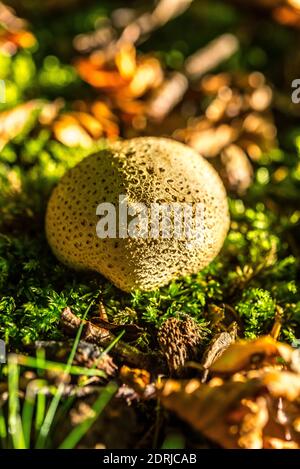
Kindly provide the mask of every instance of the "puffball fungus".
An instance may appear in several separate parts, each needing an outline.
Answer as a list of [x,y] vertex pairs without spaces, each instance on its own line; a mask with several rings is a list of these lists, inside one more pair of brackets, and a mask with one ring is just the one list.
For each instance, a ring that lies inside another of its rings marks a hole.
[[[223,184],[214,168],[194,150],[185,145],[167,138],[142,137],[110,144],[107,148],[87,157],[66,173],[53,191],[48,204],[46,218],[46,233],[49,244],[58,259],[72,268],[98,271],[121,289],[129,292],[136,289],[153,290],[180,276],[195,273],[207,266],[221,249],[229,227],[229,218],[226,194]],[[169,223],[175,230],[172,236],[162,236],[162,214],[158,215],[159,223],[159,232],[153,232],[153,218],[146,218],[150,207],[177,206],[191,206],[194,217],[196,205],[201,207],[200,225],[197,229],[196,237],[186,236],[191,226],[191,219],[183,218],[187,222],[182,232],[176,235],[175,208]],[[128,232],[119,220],[106,237],[99,237],[99,222],[103,226],[104,218],[98,218],[107,210],[105,224],[109,225],[113,215],[121,217],[122,205],[128,207],[127,217],[143,212],[144,219],[139,218],[140,224],[135,222],[135,236],[128,236]],[[144,213],[142,204],[147,207]],[[116,211],[110,212],[109,207]]]

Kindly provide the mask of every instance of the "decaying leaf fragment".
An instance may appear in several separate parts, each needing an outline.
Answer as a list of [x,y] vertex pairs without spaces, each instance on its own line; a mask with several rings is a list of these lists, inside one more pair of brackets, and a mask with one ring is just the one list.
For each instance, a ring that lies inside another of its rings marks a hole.
[[[221,376],[215,376],[205,385],[199,379],[185,380],[174,380],[170,379],[157,385],[158,392],[162,405],[175,413],[207,437],[226,448],[300,448],[300,427],[299,423],[300,407],[300,373],[291,369],[293,349],[285,344],[278,343],[268,337],[251,341],[240,341],[231,345],[217,361],[212,365],[217,375],[216,370],[220,370]],[[253,345],[256,352],[264,355],[265,359],[259,362],[252,363],[253,369],[243,370],[240,365],[249,366],[249,358],[254,356],[249,351]],[[280,358],[281,363],[274,361],[275,357]],[[227,378],[223,378],[227,366]]]
[[58,141],[69,147],[75,147],[79,146],[88,148],[97,140],[101,137],[107,137],[114,140],[119,134],[119,129],[117,118],[105,102],[97,100],[89,104],[75,101],[73,104],[74,110],[66,112],[63,109],[65,103],[63,99],[59,98],[51,102],[39,99],[34,99],[18,105],[4,111],[0,112],[0,150],[8,143],[28,128],[31,130],[31,123],[37,126],[45,127],[53,133],[53,137]]

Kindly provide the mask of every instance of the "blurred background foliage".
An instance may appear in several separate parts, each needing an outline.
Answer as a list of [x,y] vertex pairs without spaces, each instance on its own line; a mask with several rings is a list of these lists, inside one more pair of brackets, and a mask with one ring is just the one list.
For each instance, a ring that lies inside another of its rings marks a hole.
[[[110,1],[50,0],[15,0],[0,4],[0,77],[5,83],[5,102],[0,104],[0,332],[14,349],[40,338],[59,338],[63,333],[57,328],[62,307],[71,306],[77,314],[82,315],[92,297],[103,301],[112,320],[120,323],[139,322],[146,330],[138,344],[144,351],[156,341],[154,331],[169,317],[188,313],[207,328],[208,338],[234,318],[239,318],[240,336],[252,337],[270,331],[278,305],[284,310],[281,338],[292,342],[298,336],[300,320],[299,265],[300,128],[299,124],[300,106],[291,102],[291,82],[299,76],[300,55],[295,47],[300,37],[300,4],[296,1],[237,1],[163,0],[156,2],[133,1],[127,2]],[[99,276],[76,274],[58,263],[49,250],[44,235],[44,211],[50,191],[65,171],[89,153],[104,146],[106,139],[127,138],[137,135],[164,135],[187,143],[204,155],[219,171],[228,189],[232,219],[231,229],[222,253],[208,268],[191,278],[182,279],[156,292],[123,294]]]

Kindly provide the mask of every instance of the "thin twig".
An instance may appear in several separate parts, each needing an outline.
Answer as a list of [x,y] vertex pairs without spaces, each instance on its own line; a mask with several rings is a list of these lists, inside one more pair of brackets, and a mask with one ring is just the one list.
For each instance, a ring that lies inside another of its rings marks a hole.
[[[116,336],[111,331],[96,325],[87,320],[78,318],[69,308],[65,308],[62,312],[61,319],[62,326],[66,332],[75,335],[80,326],[82,329],[82,338],[88,342],[94,343],[99,346],[105,347],[110,347],[112,342],[116,341]],[[111,350],[111,354],[123,361],[133,366],[136,366],[140,368],[151,368],[153,365],[153,356],[150,354],[146,354],[141,352],[134,347],[120,340],[116,342]]]

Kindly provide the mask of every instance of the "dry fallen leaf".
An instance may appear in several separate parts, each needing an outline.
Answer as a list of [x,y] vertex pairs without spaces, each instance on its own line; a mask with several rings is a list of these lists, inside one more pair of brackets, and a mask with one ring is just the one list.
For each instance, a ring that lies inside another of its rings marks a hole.
[[0,113],[0,150],[11,140],[13,139],[21,133],[30,119],[34,112],[35,111],[39,111],[42,107],[44,103],[40,100],[32,100]]
[[279,358],[287,362],[291,361],[292,353],[294,351],[292,347],[286,344],[278,342],[270,336],[264,336],[250,341],[244,340],[240,340],[231,345],[221,356],[218,360],[213,363],[210,369],[212,373],[220,374],[232,374],[250,367],[257,366],[268,363],[274,364]]
[[52,102],[40,100],[32,100],[4,111],[0,112],[0,149],[22,132],[36,111],[36,121],[40,126],[44,126],[53,131],[54,138],[65,145],[71,147],[81,146],[84,147],[90,147],[94,141],[103,136],[113,139],[119,136],[119,128],[116,117],[107,104],[101,101],[96,101],[90,104],[74,102],[74,111],[63,112],[64,103],[63,99],[59,98]]
[[[300,373],[293,371],[288,371],[284,362],[280,365],[272,363],[271,357],[280,357],[290,361],[292,349],[285,344],[277,343],[272,339],[265,337],[254,341],[242,341],[232,344],[215,363],[222,376],[227,366],[227,376],[226,380],[218,376],[211,379],[207,384],[202,384],[199,379],[185,380],[167,380],[157,384],[158,394],[163,406],[175,413],[207,437],[226,448],[300,448],[300,400]],[[265,362],[255,369],[247,371],[239,368],[249,365],[249,357],[257,353],[263,353],[268,363]],[[254,351],[249,353],[253,345]],[[238,368],[240,372],[235,373]]]
[[121,46],[120,50],[116,53],[115,62],[116,66],[122,78],[126,80],[131,80],[136,72],[137,63],[136,62],[136,49],[132,44],[128,43]]
[[[94,52],[87,58],[82,58],[78,59],[75,65],[81,78],[104,94],[110,109],[117,110],[123,123],[130,128],[136,118],[146,117],[148,106],[147,102],[149,93],[157,89],[163,82],[164,76],[162,68],[158,59],[150,55],[137,55],[134,45],[128,42],[121,42],[112,57],[108,53],[108,57],[103,51]],[[114,119],[110,119],[107,132],[107,137],[112,138],[118,135],[118,128],[113,128],[111,123]]]
[[36,42],[35,36],[27,30],[27,22],[16,15],[14,10],[1,2],[0,5],[0,22],[1,26],[0,31],[0,51],[6,54],[13,55],[16,53],[19,48],[29,48],[33,46]]
[[134,369],[124,365],[121,367],[120,374],[120,378],[124,383],[132,388],[140,395],[144,393],[147,387],[150,383],[150,373],[143,369]]
[[204,373],[202,378],[202,382],[205,382],[212,365],[222,355],[223,355],[227,348],[235,341],[237,336],[238,326],[236,322],[233,322],[226,331],[223,331],[215,335],[208,345],[202,357],[201,364],[204,370]]
[[220,172],[226,184],[230,189],[239,193],[245,192],[252,182],[253,173],[251,160],[257,161],[262,154],[277,146],[276,131],[270,109],[273,94],[262,73],[258,72],[253,72],[249,74],[223,73],[215,75],[205,75],[200,81],[198,89],[194,96],[194,100],[209,101],[204,113],[189,119],[185,128],[174,129],[173,136],[193,147],[205,157],[211,158],[213,163]]
[[53,127],[53,132],[56,139],[65,145],[71,147],[81,146],[84,147],[90,147],[93,141],[91,137],[86,130],[82,127],[80,123],[76,118],[76,117],[69,114],[63,114],[58,120],[54,122]]
[[201,384],[199,380],[194,379],[187,381],[183,381],[168,380],[159,387],[159,397],[162,405],[168,409],[173,411],[180,417],[206,436],[207,437],[227,448],[238,448],[236,437],[230,433],[225,417],[228,411],[243,398],[257,394],[259,389],[258,381],[254,380],[248,382],[230,383],[225,383],[221,385],[213,386],[205,384]]

